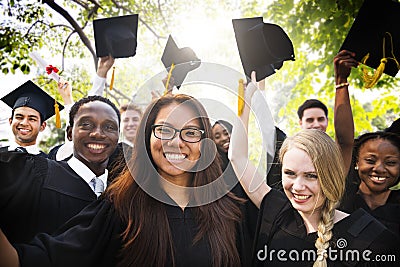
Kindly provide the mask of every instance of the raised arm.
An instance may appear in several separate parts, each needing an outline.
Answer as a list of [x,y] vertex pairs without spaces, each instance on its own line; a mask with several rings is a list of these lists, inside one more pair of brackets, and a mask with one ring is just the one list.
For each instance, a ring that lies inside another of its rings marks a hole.
[[[275,139],[276,132],[275,123],[266,98],[262,90],[256,90],[251,100],[251,107],[254,112],[258,122],[262,134],[263,146],[263,151],[266,151],[267,167],[266,173],[268,173],[273,163],[274,158],[275,154],[275,150],[276,138]],[[264,80],[258,84],[261,86],[264,84]]]
[[64,143],[66,143],[70,142],[67,137],[67,135],[65,129],[66,129],[69,122],[69,115],[71,108],[74,103],[74,101],[72,95],[72,86],[69,82],[69,81],[63,79],[63,77],[60,77],[60,79],[57,85],[57,88],[59,93],[63,99],[64,104],[64,108],[61,112],[62,121],[64,122],[63,125],[65,125],[64,130],[65,135],[64,136]]
[[336,55],[334,59],[335,81],[336,87],[334,111],[334,116],[335,138],[342,151],[342,155],[344,160],[346,173],[347,173],[350,167],[352,159],[352,154],[354,142],[354,125],[348,89],[349,84],[347,79],[350,74],[352,67],[357,67],[358,63],[354,58],[355,54],[346,50],[342,50]]
[[15,249],[10,243],[0,228],[0,267],[19,267],[19,262],[18,255]]
[[105,56],[107,57],[102,57],[100,58],[98,67],[97,72],[94,78],[93,83],[92,89],[88,92],[88,95],[103,95],[104,90],[106,81],[107,74],[113,65],[115,60],[112,56]]
[[[245,89],[245,103],[242,115],[234,120],[233,128],[230,142],[230,146],[228,156],[230,159],[234,170],[242,186],[246,193],[255,205],[259,208],[264,197],[271,189],[266,183],[265,180],[266,174],[262,174],[258,171],[256,166],[250,162],[248,155],[248,125],[251,99],[254,93],[258,89],[254,82],[250,82]],[[255,74],[251,77],[255,79]]]

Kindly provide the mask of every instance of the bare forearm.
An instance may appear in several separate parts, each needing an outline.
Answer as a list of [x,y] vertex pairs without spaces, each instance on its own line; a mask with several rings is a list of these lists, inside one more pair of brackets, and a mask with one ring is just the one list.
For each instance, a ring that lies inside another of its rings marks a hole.
[[0,267],[19,267],[19,262],[18,255],[14,247],[10,244],[8,240],[0,228]]
[[354,59],[355,53],[346,50],[342,50],[334,57],[335,81],[335,86],[336,90],[334,112],[334,122],[336,141],[341,149],[346,173],[349,169],[351,164],[354,139],[354,125],[348,88],[349,84],[347,79],[350,75],[351,69],[357,67],[359,63]]
[[334,125],[335,129],[336,141],[341,148],[342,154],[344,160],[346,173],[351,165],[352,152],[354,143],[354,124],[350,101],[349,97],[348,86],[344,86],[344,87],[337,89],[336,92],[334,112]]

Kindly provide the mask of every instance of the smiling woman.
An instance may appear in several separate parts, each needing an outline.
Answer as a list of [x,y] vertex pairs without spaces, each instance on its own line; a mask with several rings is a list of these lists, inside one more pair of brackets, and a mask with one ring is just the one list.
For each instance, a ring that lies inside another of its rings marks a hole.
[[358,208],[363,208],[384,224],[399,237],[400,235],[400,192],[397,190],[391,190],[392,187],[400,182],[400,137],[396,134],[388,132],[375,132],[362,135],[357,138],[354,150],[354,164],[347,178],[346,193],[340,208],[348,213]]
[[[253,260],[254,266],[303,266],[307,265],[317,267],[352,265],[363,266],[381,266],[371,264],[370,259],[360,257],[354,258],[338,257],[337,252],[344,256],[354,252],[361,254],[366,250],[372,252],[370,257],[389,253],[398,257],[398,251],[399,239],[392,235],[390,231],[365,211],[361,209],[349,214],[336,210],[345,190],[345,167],[340,148],[327,134],[320,130],[314,129],[305,129],[292,136],[285,139],[280,150],[279,157],[282,164],[282,182],[284,193],[270,187],[265,182],[265,176],[249,161],[247,133],[250,107],[246,104],[239,120],[235,121],[231,138],[230,158],[234,169],[239,180],[249,197],[260,209]],[[246,87],[245,103],[251,103],[251,98],[257,87],[253,81]],[[347,246],[339,246],[337,240],[345,240]],[[296,258],[292,255],[306,255],[313,255],[308,257]],[[396,266],[396,263],[389,262],[387,266]]]
[[[98,201],[89,206],[53,235],[39,235],[29,244],[15,246],[18,255],[15,254],[0,231],[0,256],[9,259],[16,264],[20,261],[21,266],[69,266],[77,264],[83,266],[199,266],[227,266],[249,266],[249,251],[251,247],[248,234],[243,226],[245,222],[240,209],[241,199],[228,192],[222,174],[219,160],[212,137],[211,127],[206,111],[199,101],[189,96],[180,94],[172,96],[168,95],[153,101],[145,111],[137,132],[131,161],[123,174],[114,180]],[[91,121],[77,113],[75,120],[78,125],[78,132],[87,130],[82,128],[91,127]],[[83,141],[81,146],[91,149],[103,146]],[[97,124],[95,136],[101,137],[101,124]]]

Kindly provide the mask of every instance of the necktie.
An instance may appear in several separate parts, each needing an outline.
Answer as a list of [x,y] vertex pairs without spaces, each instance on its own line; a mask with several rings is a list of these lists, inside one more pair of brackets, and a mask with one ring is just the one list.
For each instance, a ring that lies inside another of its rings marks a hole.
[[91,180],[91,185],[93,190],[97,196],[98,198],[104,190],[104,185],[101,179],[100,179],[96,177]]

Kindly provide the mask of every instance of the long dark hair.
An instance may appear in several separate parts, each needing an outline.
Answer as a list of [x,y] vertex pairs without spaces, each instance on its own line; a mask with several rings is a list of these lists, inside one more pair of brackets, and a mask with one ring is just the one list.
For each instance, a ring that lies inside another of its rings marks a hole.
[[[154,182],[158,176],[150,151],[150,139],[152,132],[151,127],[154,123],[158,114],[162,108],[172,104],[183,104],[189,106],[198,115],[200,126],[205,131],[204,138],[212,140],[211,126],[204,107],[195,99],[186,95],[181,94],[161,97],[148,106],[143,115],[137,134],[131,160],[128,164],[129,168],[108,187],[105,195],[113,202],[118,213],[128,225],[122,235],[123,245],[121,253],[120,266],[166,266],[168,259],[172,259],[172,264],[175,265],[174,259],[173,242],[168,221],[164,204],[147,194],[143,188],[147,186],[155,186]],[[236,246],[236,233],[237,225],[241,215],[236,199],[232,194],[229,193],[210,203],[194,207],[195,215],[198,225],[198,232],[194,239],[193,244],[205,237],[210,243],[213,266],[240,266],[239,253]],[[218,158],[214,158],[208,167],[194,172],[191,186],[196,187],[214,182],[207,192],[198,192],[194,189],[191,199],[195,202],[201,201],[205,195],[215,195],[227,189],[223,179],[218,179],[222,173]],[[201,153],[210,153],[216,149],[211,146],[211,142],[202,142]]]

